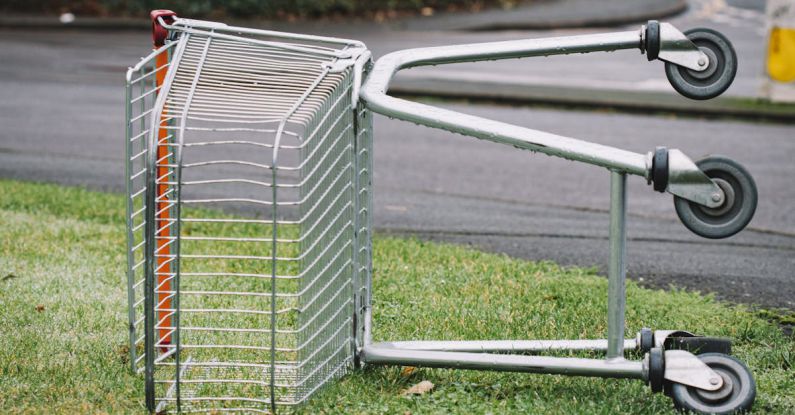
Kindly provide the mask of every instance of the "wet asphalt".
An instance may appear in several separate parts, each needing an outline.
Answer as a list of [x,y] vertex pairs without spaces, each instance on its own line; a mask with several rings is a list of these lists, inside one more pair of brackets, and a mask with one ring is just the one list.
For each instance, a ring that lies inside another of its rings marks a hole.
[[[376,116],[375,124],[374,225],[379,232],[463,244],[531,260],[552,260],[562,264],[606,268],[609,195],[609,174],[606,170]],[[760,198],[756,216],[746,231],[723,241],[706,240],[690,233],[677,219],[670,195],[656,193],[639,177],[629,178],[627,252],[629,277],[651,287],[678,287],[712,293],[720,299],[763,306],[795,309],[795,188],[791,181],[794,176],[795,127],[790,125],[679,118],[652,115],[573,111],[436,102],[451,109],[644,153],[659,145],[680,149],[694,158],[708,154],[721,154],[737,159],[755,176]],[[123,70],[147,52],[145,32],[20,31],[0,30],[0,177],[61,183],[117,192],[123,191]],[[569,67],[571,60],[562,60],[560,65]]]

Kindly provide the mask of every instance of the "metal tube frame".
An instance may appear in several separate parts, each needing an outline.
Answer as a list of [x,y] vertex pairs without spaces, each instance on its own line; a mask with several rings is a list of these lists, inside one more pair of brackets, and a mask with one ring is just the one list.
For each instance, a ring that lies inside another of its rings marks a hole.
[[[611,178],[610,226],[609,231],[610,254],[608,270],[608,331],[606,340],[503,340],[481,341],[418,341],[371,343],[371,309],[366,307],[364,323],[364,346],[357,351],[362,362],[368,364],[389,364],[447,368],[545,373],[586,376],[632,378],[647,381],[649,377],[648,360],[629,361],[624,358],[625,348],[638,348],[639,340],[624,339],[625,309],[626,174],[640,175],[650,181],[652,165],[650,154],[646,155],[499,122],[393,97],[387,95],[389,83],[397,71],[411,67],[451,63],[639,48],[645,50],[645,27],[640,30],[592,35],[486,43],[405,50],[388,54],[377,61],[361,90],[361,97],[368,109],[387,116],[503,144],[608,168]],[[704,54],[669,24],[662,36],[661,48],[671,44],[669,37],[676,38],[677,53],[673,59],[682,59],[677,64],[687,65],[694,58],[703,58]],[[516,353],[539,352],[552,350],[593,350],[606,352],[606,359],[586,359],[523,355]],[[696,167],[681,163],[681,171],[673,171],[672,177],[704,175]],[[695,199],[704,200],[703,190],[715,191],[706,178],[707,185],[695,192]]]
[[[167,402],[174,402],[178,413],[195,398],[182,396],[180,390],[181,378],[192,363],[190,357],[182,359],[180,336],[183,329],[180,322],[180,258],[188,258],[180,252],[181,204],[190,202],[182,199],[182,168],[186,166],[182,158],[187,117],[211,41],[217,39],[232,40],[291,51],[328,59],[320,64],[321,71],[303,94],[282,117],[275,132],[271,167],[272,215],[272,235],[269,239],[271,264],[269,297],[270,301],[270,363],[261,366],[269,372],[269,379],[264,382],[269,398],[260,400],[274,414],[277,404],[297,404],[301,401],[291,402],[277,399],[277,388],[287,387],[277,382],[277,373],[285,364],[277,359],[277,351],[281,352],[276,341],[277,290],[276,279],[285,277],[277,275],[277,243],[286,243],[278,238],[277,226],[287,222],[278,220],[277,197],[280,141],[283,135],[293,134],[286,126],[316,90],[329,87],[322,85],[329,75],[345,71],[354,66],[361,72],[365,63],[369,62],[370,56],[361,42],[330,38],[239,28],[214,23],[175,18],[171,25],[158,18],[160,25],[172,32],[167,44],[174,49],[166,76],[157,86],[161,92],[157,93],[147,136],[148,148],[157,148],[161,139],[158,134],[164,121],[167,96],[172,84],[188,40],[192,36],[206,36],[200,58],[190,85],[178,123],[173,119],[168,120],[170,129],[176,133],[168,143],[174,154],[164,163],[159,162],[160,156],[151,151],[147,152],[145,206],[146,223],[145,234],[145,342],[146,358],[144,372],[147,409],[151,412],[159,412],[167,407]],[[157,353],[162,337],[157,335],[158,327],[162,319],[157,316],[158,265],[156,255],[158,248],[157,208],[161,195],[157,189],[159,175],[157,171],[159,164],[165,164],[173,170],[174,179],[164,181],[173,191],[168,202],[171,206],[169,211],[172,224],[169,237],[173,240],[173,283],[175,287],[170,290],[173,297],[172,323],[166,324],[176,343],[169,350]],[[157,396],[156,385],[166,382],[156,379],[156,365],[167,357],[173,357],[174,378],[164,397]],[[338,106],[342,98],[336,98],[333,105],[346,111],[365,111],[363,106],[357,104],[358,84],[347,89],[354,92],[350,97],[354,104]],[[218,31],[273,36],[274,40],[265,41],[234,36]],[[334,45],[337,49],[321,45],[297,46],[284,40],[299,40]],[[340,371],[341,365],[325,376],[326,380]],[[128,89],[127,119],[130,114]],[[349,360],[355,347],[349,347]],[[362,81],[359,72],[355,82]],[[339,94],[351,94],[342,89]],[[131,150],[126,148],[128,159]],[[194,345],[185,345],[186,350]],[[296,148],[288,145],[282,148]]]
[[[156,327],[157,323],[155,310],[156,298],[157,274],[159,266],[155,257],[158,250],[156,235],[164,228],[157,226],[157,214],[158,198],[163,197],[158,191],[158,155],[156,151],[160,140],[159,133],[163,127],[163,120],[162,115],[165,104],[166,94],[158,92],[147,139],[149,140],[147,158],[145,204],[145,220],[147,224],[145,231],[146,251],[145,260],[145,346],[145,389],[147,409],[151,412],[156,412],[155,385],[155,373],[156,347],[163,339],[157,332]],[[173,52],[174,56],[169,57],[170,65],[163,81],[158,86],[163,91],[167,90],[173,81],[174,76],[186,43],[187,37],[179,42]],[[169,216],[173,218],[173,214],[179,212],[171,212]],[[178,345],[175,352],[182,348]],[[179,362],[176,368],[179,372]],[[178,203],[174,201],[172,207]]]
[[[649,380],[647,361],[629,361],[624,358],[624,350],[640,348],[638,339],[624,339],[625,292],[626,192],[626,172],[614,170],[611,175],[610,229],[609,233],[610,257],[608,272],[608,338],[595,340],[499,340],[477,341],[414,341],[371,343],[371,322],[369,306],[365,320],[365,344],[358,352],[362,362],[370,364],[387,364],[447,368],[563,374],[563,375],[626,378]],[[555,350],[606,351],[606,359],[588,359],[522,355],[517,353],[537,353]]]
[[622,172],[611,171],[611,195],[609,239],[610,247],[610,256],[608,266],[608,332],[607,359],[623,359],[624,353],[625,299],[626,301],[625,282],[626,274],[625,257],[626,249],[625,245],[626,239],[626,174]]
[[[579,53],[633,49],[645,50],[645,25],[640,30],[575,36],[495,42],[411,49],[394,52],[379,58],[361,90],[360,96],[370,110],[391,117],[519,148],[603,167],[613,170],[644,177],[651,183],[652,153],[643,154],[500,122],[389,96],[387,92],[391,79],[400,70],[414,67],[454,63]],[[671,186],[665,190],[678,196],[709,207],[715,207],[721,203],[720,198],[713,200],[715,194],[722,196],[722,190],[715,184],[688,159],[668,166]],[[672,63],[689,67],[694,60],[708,61],[708,57],[673,26],[665,23],[666,30],[661,33],[661,53],[668,52],[666,60]]]
[[[253,43],[328,57],[330,61],[354,60],[356,77],[351,110],[358,111],[356,98],[361,98],[367,109],[392,117],[516,147],[608,168],[611,178],[608,284],[608,322],[607,339],[591,340],[412,341],[372,343],[372,280],[368,277],[363,281],[364,297],[354,300],[355,314],[363,307],[361,341],[357,330],[353,342],[358,361],[365,364],[393,364],[431,367],[523,372],[638,379],[647,381],[649,377],[648,359],[631,361],[625,359],[624,349],[640,349],[639,339],[624,339],[625,309],[626,175],[633,174],[650,179],[652,166],[649,156],[580,140],[498,122],[392,97],[386,94],[390,80],[398,70],[418,66],[474,61],[639,48],[645,50],[643,30],[557,38],[524,40],[406,50],[387,55],[375,62],[360,93],[356,94],[364,67],[369,69],[370,57],[361,43],[340,38],[331,41],[351,45],[346,51],[335,52],[319,47],[297,47],[285,42],[246,40]],[[155,338],[156,230],[152,224],[156,223],[156,154],[149,152],[146,182],[146,258],[145,299],[146,403],[151,412],[154,408],[154,380]],[[675,153],[670,168],[672,188],[667,190],[684,198],[708,205],[717,188],[694,164],[681,153]],[[662,33],[661,47],[674,43],[677,52],[667,60],[676,63],[707,57],[670,25]],[[277,33],[231,27],[210,22],[176,19],[171,26],[160,19],[163,28],[185,32],[186,37],[200,29],[269,35]],[[584,350],[605,352],[606,359],[565,358],[523,354],[554,350]],[[176,206],[181,205],[182,124],[179,131],[176,153]],[[175,374],[177,389],[181,375],[179,306],[177,302],[175,320]],[[271,332],[270,407],[275,410],[275,342]],[[152,118],[148,148],[155,148],[161,119],[159,115]],[[303,35],[288,35],[288,39],[313,41],[329,39]],[[164,103],[164,96],[158,96],[154,113],[161,114]],[[275,287],[271,286],[271,316],[275,315]],[[357,198],[356,209],[369,208],[372,196],[368,194],[365,208]],[[179,239],[180,216],[177,210],[174,231]],[[275,257],[276,225],[274,220],[272,257]],[[172,67],[163,84],[170,84],[174,75]],[[174,54],[180,55],[185,45],[183,39]],[[359,150],[370,151],[372,143],[368,141],[366,149],[353,148],[356,155]],[[232,35],[214,33],[215,37],[223,39]],[[277,166],[277,151],[273,151],[273,166]],[[274,168],[273,190],[276,201],[276,180]],[[371,229],[371,215],[367,214],[367,229]],[[369,121],[362,126],[357,123],[356,130],[369,127]],[[335,67],[330,65],[323,72],[335,72]],[[178,291],[180,270],[175,268]],[[369,244],[361,256],[370,255]],[[180,256],[178,240],[175,246],[176,255]],[[180,395],[177,391],[177,408],[180,409]],[[353,222],[358,234],[359,219]],[[270,282],[275,282],[275,267]]]

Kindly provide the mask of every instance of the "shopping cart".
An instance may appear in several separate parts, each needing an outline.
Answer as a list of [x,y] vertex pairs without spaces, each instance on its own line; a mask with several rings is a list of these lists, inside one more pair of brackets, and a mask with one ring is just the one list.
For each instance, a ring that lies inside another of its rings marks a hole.
[[[678,92],[693,99],[709,99],[727,90],[738,66],[731,44],[717,32],[703,28],[682,33],[669,24],[650,21],[638,31],[404,50],[386,55],[374,63],[364,44],[352,40],[255,30],[177,17],[172,11],[152,11],[155,50],[127,72],[127,184],[129,329],[132,370],[144,373],[147,409],[154,412],[271,412],[305,402],[318,388],[358,366],[382,364],[509,371],[638,379],[671,396],[677,407],[704,413],[725,413],[751,408],[756,386],[748,368],[730,355],[730,343],[726,339],[699,337],[685,331],[642,329],[635,338],[624,339],[626,176],[643,176],[656,191],[673,193],[677,215],[691,231],[708,238],[726,238],[743,229],[753,217],[758,197],[753,179],[741,165],[725,157],[709,157],[694,163],[679,150],[659,147],[645,155],[471,116],[386,95],[391,77],[402,68],[450,63],[638,48],[650,59],[664,60],[667,77]],[[478,138],[607,168],[611,178],[610,239],[607,340],[407,341],[373,343],[371,338],[372,112]],[[562,350],[604,351],[606,359],[546,357],[539,354]],[[625,349],[637,349],[645,356],[639,361],[625,359]]]

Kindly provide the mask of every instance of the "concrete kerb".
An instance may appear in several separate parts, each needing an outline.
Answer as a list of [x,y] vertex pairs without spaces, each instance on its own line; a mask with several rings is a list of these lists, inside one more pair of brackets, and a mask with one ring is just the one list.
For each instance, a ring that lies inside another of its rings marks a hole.
[[795,123],[795,104],[776,104],[760,99],[748,97],[725,96],[706,101],[694,101],[672,93],[649,91],[638,91],[611,89],[586,89],[555,85],[523,84],[482,81],[472,81],[462,82],[451,79],[421,77],[397,78],[390,88],[390,94],[401,96],[458,100],[504,104],[549,106],[570,109],[605,109],[623,112],[650,114],[660,113],[694,117],[734,118],[752,121],[765,121],[791,124]]

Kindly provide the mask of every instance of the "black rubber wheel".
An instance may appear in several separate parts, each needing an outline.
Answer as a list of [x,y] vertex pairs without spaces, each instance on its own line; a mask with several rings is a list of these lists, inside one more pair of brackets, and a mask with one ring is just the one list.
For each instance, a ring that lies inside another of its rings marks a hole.
[[689,30],[683,33],[709,57],[709,63],[706,69],[702,71],[695,71],[672,63],[666,62],[665,66],[666,76],[675,90],[685,97],[697,100],[704,100],[713,98],[724,92],[731,84],[735,77],[737,69],[737,59],[735,51],[730,41],[718,32],[710,29],[700,28]]
[[659,22],[655,20],[651,20],[647,22],[645,34],[645,47],[647,55],[647,59],[650,61],[657,59],[659,54],[660,48],[660,31]]
[[752,177],[742,165],[726,157],[720,156],[710,156],[696,162],[696,165],[724,191],[724,203],[716,208],[711,208],[674,196],[674,203],[677,214],[681,222],[690,230],[696,234],[706,238],[715,239],[725,238],[733,235],[745,228],[754,215],[758,199],[757,188]]
[[652,164],[652,181],[654,190],[660,192],[665,192],[669,181],[669,159],[668,150],[664,147],[657,147],[653,155]]
[[664,376],[665,369],[664,350],[659,347],[652,347],[649,352],[649,385],[653,393],[658,393],[663,391],[664,383],[665,383]]
[[730,356],[716,353],[705,353],[697,357],[706,364],[723,378],[723,386],[716,391],[706,391],[680,384],[671,384],[671,395],[675,406],[678,410],[706,414],[735,414],[747,411],[752,407],[756,393],[755,381],[751,372],[742,362]]
[[639,348],[642,353],[646,353],[650,351],[654,346],[654,340],[653,331],[648,328],[642,328],[640,331],[640,337]]

